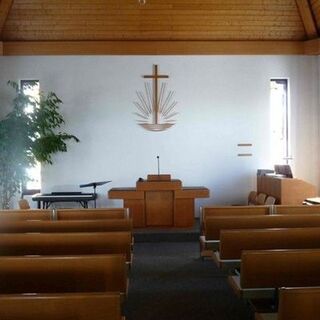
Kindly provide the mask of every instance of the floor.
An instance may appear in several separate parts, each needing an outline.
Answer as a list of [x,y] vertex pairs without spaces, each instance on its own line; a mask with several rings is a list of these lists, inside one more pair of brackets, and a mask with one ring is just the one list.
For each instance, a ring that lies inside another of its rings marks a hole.
[[209,259],[204,261],[199,258],[199,245],[197,241],[177,242],[166,242],[139,242],[134,245],[134,259],[132,268],[130,272],[130,281],[128,297],[124,312],[128,320],[177,320],[181,319],[186,320],[200,319],[205,320],[236,320],[253,319],[251,310],[245,302],[235,296],[227,284],[227,275],[222,273]]

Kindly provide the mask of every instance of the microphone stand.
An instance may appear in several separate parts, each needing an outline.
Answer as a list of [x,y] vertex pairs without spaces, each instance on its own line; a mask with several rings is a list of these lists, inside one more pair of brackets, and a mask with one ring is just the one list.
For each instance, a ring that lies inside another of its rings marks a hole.
[[160,158],[161,157],[157,156],[157,160],[158,172],[158,176],[160,176]]

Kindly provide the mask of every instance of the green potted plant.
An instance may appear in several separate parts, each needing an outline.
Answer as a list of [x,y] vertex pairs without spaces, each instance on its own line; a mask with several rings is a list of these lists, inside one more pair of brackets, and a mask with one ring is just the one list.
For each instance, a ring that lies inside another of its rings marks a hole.
[[[35,165],[37,160],[38,162],[52,164],[52,155],[57,152],[67,152],[67,140],[80,141],[76,136],[63,132],[57,131],[64,123],[63,117],[59,111],[59,107],[62,102],[55,93],[51,92],[47,94],[41,93],[39,101],[25,94],[16,82],[9,81],[8,84],[14,89],[16,94],[13,100],[12,109],[4,118],[0,120],[0,204],[3,209],[10,209],[10,203],[13,197],[21,190],[21,186],[25,184],[27,180],[26,169]],[[33,106],[33,112],[27,113],[26,106]]]

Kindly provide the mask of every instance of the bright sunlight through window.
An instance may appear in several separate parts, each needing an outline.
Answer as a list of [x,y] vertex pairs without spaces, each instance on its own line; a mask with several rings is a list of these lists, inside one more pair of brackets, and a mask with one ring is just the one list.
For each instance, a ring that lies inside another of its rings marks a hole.
[[288,79],[270,79],[270,95],[271,137],[271,159],[274,164],[288,164],[290,159],[291,159],[290,155],[289,122],[289,112]]
[[[30,179],[27,183],[25,187],[26,190],[41,189],[41,167],[40,163],[37,163],[35,167],[29,168],[27,170],[27,175]],[[21,80],[20,84],[22,89],[25,94],[31,96],[34,100],[38,101],[40,97],[39,95],[40,93],[40,84],[38,80]],[[33,111],[33,107],[34,106],[30,105],[26,107],[25,112],[28,113],[32,113]]]

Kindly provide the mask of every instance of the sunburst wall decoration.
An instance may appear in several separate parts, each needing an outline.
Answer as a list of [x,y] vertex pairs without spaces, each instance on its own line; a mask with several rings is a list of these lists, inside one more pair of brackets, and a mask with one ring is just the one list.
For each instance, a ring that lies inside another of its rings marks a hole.
[[158,75],[158,65],[153,65],[153,75],[144,75],[143,78],[148,79],[152,79],[153,86],[148,82],[144,82],[144,91],[137,91],[136,94],[138,99],[133,102],[137,110],[134,114],[138,117],[137,123],[148,131],[163,131],[171,127],[175,124],[175,117],[178,113],[174,111],[177,103],[174,99],[174,91],[167,89],[167,83],[162,82],[159,89],[159,79],[166,79],[170,77],[167,75]]

